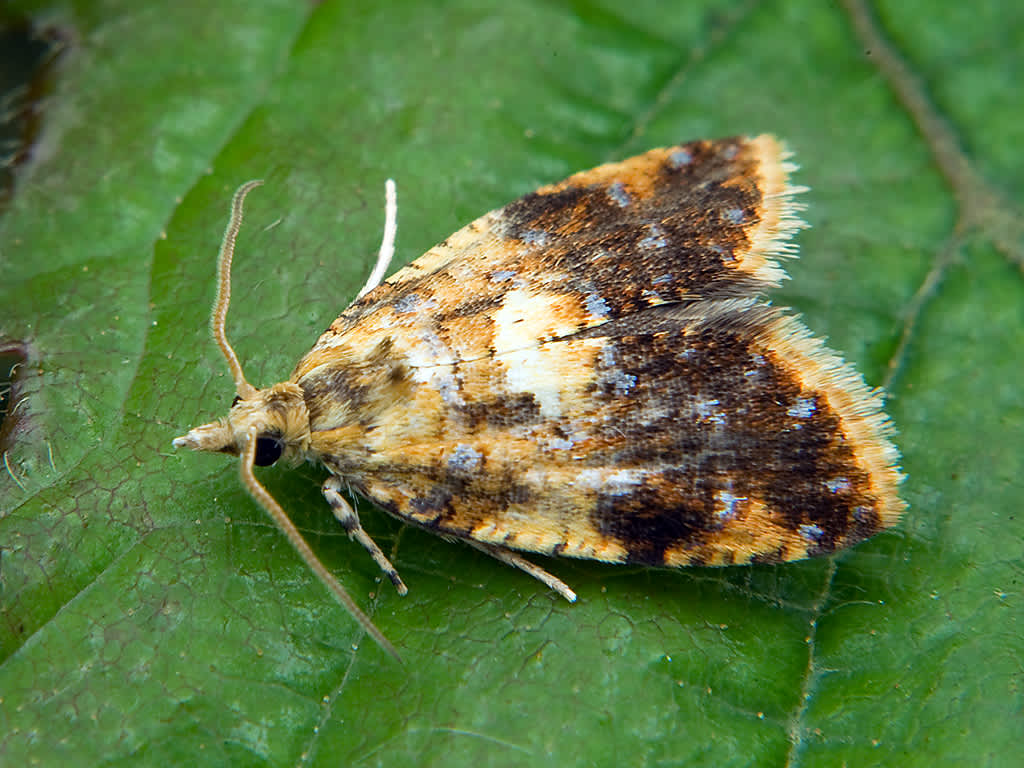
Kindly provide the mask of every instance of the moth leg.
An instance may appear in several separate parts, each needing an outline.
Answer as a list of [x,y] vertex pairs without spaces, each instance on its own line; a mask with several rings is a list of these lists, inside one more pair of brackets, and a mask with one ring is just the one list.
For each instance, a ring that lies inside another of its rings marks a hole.
[[332,474],[323,484],[322,491],[336,518],[348,534],[350,539],[354,539],[362,545],[383,572],[392,582],[400,595],[406,595],[408,590],[398,573],[379,547],[365,531],[361,525],[356,511],[342,495],[342,486],[340,477]]
[[512,550],[494,545],[467,539],[463,540],[471,546],[505,563],[523,571],[544,584],[570,602],[575,602],[577,598],[576,593],[562,581],[544,569],[530,562]]

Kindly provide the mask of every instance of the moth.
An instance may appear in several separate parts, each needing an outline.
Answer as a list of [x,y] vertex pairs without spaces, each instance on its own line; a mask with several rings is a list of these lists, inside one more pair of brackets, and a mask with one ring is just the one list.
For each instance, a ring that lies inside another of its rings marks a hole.
[[773,136],[688,142],[594,168],[540,189],[476,220],[382,282],[393,252],[396,212],[394,186],[389,181],[385,235],[376,266],[358,298],[334,320],[286,381],[259,390],[248,382],[225,333],[231,264],[245,196],[259,181],[239,188],[219,255],[218,295],[210,325],[234,379],[237,396],[227,416],[174,439],[174,446],[238,455],[244,486],[274,519],[307,564],[377,642],[397,658],[396,651],[320,561],[252,470],[280,460],[320,462],[330,472],[322,492],[344,530],[362,545],[402,595],[408,592],[396,569],[366,532],[345,493],[350,489],[404,522],[459,540],[530,574],[571,602],[577,596],[564,582],[519,554],[524,552],[655,566],[721,565],[781,562],[836,552],[897,523],[905,506],[897,493],[902,477],[882,396],[798,321],[761,297],[786,277],[779,260],[797,255],[790,237],[802,227],[789,154]]

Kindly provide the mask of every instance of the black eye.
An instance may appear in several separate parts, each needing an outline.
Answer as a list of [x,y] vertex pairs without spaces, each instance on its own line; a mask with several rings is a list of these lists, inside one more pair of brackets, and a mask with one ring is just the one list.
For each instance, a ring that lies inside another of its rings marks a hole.
[[234,399],[233,398],[232,407],[233,407],[239,403],[242,399],[241,396],[236,395]]
[[283,450],[283,443],[278,437],[271,435],[261,435],[257,437],[255,451],[254,464],[258,466],[268,466],[273,464],[281,457]]

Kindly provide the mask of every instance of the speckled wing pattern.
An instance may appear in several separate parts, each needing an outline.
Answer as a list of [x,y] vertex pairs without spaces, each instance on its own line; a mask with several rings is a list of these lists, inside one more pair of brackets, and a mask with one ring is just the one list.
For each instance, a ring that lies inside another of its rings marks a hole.
[[292,373],[310,408],[311,451],[364,496],[395,516],[440,533],[524,551],[655,565],[723,564],[793,560],[850,546],[896,522],[904,508],[896,493],[902,477],[879,393],[868,390],[860,376],[809,334],[800,322],[756,298],[786,276],[777,259],[795,254],[789,238],[800,226],[785,153],[772,136],[691,142],[595,168],[534,192],[469,224],[356,302],[332,324]]

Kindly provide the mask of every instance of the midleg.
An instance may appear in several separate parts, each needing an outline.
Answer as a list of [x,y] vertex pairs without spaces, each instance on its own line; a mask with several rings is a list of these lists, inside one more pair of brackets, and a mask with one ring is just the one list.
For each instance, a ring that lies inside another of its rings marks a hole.
[[332,475],[323,483],[322,490],[325,498],[331,507],[334,515],[351,539],[355,539],[363,546],[380,568],[392,582],[401,596],[407,594],[408,589],[394,567],[379,547],[365,531],[361,526],[357,513],[342,494],[342,482],[340,476]]

